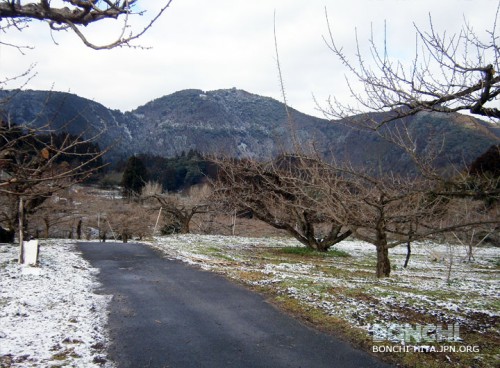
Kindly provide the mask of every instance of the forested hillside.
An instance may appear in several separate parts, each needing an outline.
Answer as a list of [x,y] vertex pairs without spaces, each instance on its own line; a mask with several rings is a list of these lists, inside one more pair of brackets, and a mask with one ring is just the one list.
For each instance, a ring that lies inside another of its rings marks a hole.
[[[379,135],[347,126],[344,121],[331,121],[310,116],[291,109],[291,121],[287,116],[284,104],[271,98],[260,96],[236,89],[227,89],[206,92],[201,90],[184,90],[154,100],[134,110],[125,113],[109,109],[98,103],[67,93],[40,91],[0,91],[1,110],[4,119],[14,123],[35,126],[49,125],[55,129],[63,128],[72,134],[83,134],[88,137],[95,136],[101,148],[110,147],[106,159],[114,163],[139,154],[172,158],[191,151],[196,151],[202,154],[215,154],[243,158],[269,159],[284,151],[291,151],[293,138],[303,147],[313,147],[323,155],[358,165],[385,168],[400,172],[413,171],[412,162],[401,150],[385,140]],[[466,115],[422,112],[391,125],[385,125],[383,130],[389,130],[396,126],[405,126],[414,138],[419,153],[436,153],[438,164],[444,167],[468,164],[499,140],[499,129],[490,124]],[[384,114],[373,114],[373,120],[383,120]]]

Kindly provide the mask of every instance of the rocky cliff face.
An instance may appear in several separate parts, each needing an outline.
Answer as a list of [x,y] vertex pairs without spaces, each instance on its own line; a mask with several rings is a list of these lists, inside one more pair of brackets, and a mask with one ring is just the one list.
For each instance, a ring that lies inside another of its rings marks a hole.
[[[292,131],[295,135],[295,141],[307,147],[314,141],[316,149],[329,156],[359,164],[374,166],[399,171],[411,170],[409,159],[398,149],[372,133],[350,129],[341,122],[332,122],[303,114],[291,108],[291,122],[287,117],[284,105],[276,100],[235,89],[210,91],[193,90],[180,91],[154,100],[132,111],[124,113],[106,108],[100,104],[68,93],[37,91],[0,91],[1,110],[4,117],[18,124],[29,124],[35,126],[49,125],[54,128],[63,128],[74,134],[96,135],[101,147],[112,147],[108,157],[112,160],[140,153],[149,153],[164,156],[171,156],[194,149],[204,153],[224,154],[239,157],[268,158],[284,150],[292,149]],[[405,120],[409,131],[417,137],[418,150],[422,152],[440,151],[439,160],[443,164],[470,162],[499,140],[498,129],[486,123],[464,115],[452,114],[423,113]]]
[[[126,114],[128,118],[128,126],[133,136],[143,148],[152,153],[159,152],[165,155],[171,155],[192,149],[203,152],[227,154],[232,156],[265,158],[277,153],[281,146],[290,147],[289,128],[284,105],[270,98],[263,97],[240,90],[233,89],[206,92],[199,90],[185,90],[157,99]],[[314,132],[318,135],[327,124],[324,120],[308,116],[294,111],[294,115],[301,123],[298,130],[302,137]]]

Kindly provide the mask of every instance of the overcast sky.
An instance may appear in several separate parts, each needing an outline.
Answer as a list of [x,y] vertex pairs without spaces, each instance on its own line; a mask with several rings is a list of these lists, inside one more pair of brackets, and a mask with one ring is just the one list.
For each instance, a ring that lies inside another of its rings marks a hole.
[[[319,115],[312,95],[322,104],[331,94],[343,99],[348,96],[344,78],[346,70],[326,47],[322,37],[328,33],[325,17],[326,6],[336,41],[345,48],[347,54],[354,55],[354,36],[357,29],[360,42],[366,46],[372,26],[377,40],[383,41],[384,20],[387,24],[388,45],[391,55],[403,61],[410,60],[414,52],[414,23],[428,30],[429,12],[437,29],[453,33],[459,31],[465,16],[480,34],[492,24],[498,0],[222,0],[174,0],[171,6],[153,28],[138,43],[152,48],[147,50],[125,48],[108,51],[97,51],[86,48],[70,33],[51,35],[46,24],[33,24],[21,33],[0,34],[1,41],[35,46],[34,50],[27,50],[24,55],[12,48],[0,46],[0,75],[2,79],[16,75],[35,63],[37,75],[26,88],[71,92],[96,101],[111,108],[129,111],[153,99],[184,89],[192,88],[210,90],[234,87],[281,100],[274,44],[273,21],[275,11],[278,44],[287,97],[291,106],[306,113]],[[104,26],[88,27],[90,38],[98,43],[119,33],[119,28],[110,23]],[[140,0],[140,4],[152,14],[158,8],[160,0]],[[144,16],[132,25],[139,25],[148,18]],[[19,87],[12,83],[9,88]]]

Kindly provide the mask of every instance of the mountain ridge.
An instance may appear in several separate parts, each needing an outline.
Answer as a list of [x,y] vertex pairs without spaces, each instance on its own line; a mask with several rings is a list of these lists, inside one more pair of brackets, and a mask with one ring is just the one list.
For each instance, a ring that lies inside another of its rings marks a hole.
[[[70,93],[43,91],[0,91],[0,108],[5,116],[14,123],[40,126],[50,123],[54,129],[63,128],[74,134],[84,133],[88,136],[96,135],[100,147],[112,147],[108,157],[112,162],[135,154],[144,153],[170,157],[193,149],[207,154],[224,154],[240,158],[247,157],[261,159],[270,158],[283,151],[291,150],[293,145],[292,130],[296,140],[305,146],[314,143],[317,150],[326,156],[332,156],[340,160],[348,160],[358,165],[397,167],[404,171],[411,170],[409,160],[395,147],[372,133],[353,130],[341,122],[334,122],[311,116],[289,108],[294,128],[290,124],[284,104],[272,98],[260,96],[243,90],[234,88],[209,91],[197,89],[182,90],[155,99],[130,111],[124,112],[107,108],[101,104]],[[424,153],[443,145],[442,165],[470,162],[500,140],[500,128],[467,115],[455,114],[421,113],[407,119],[405,123],[416,136],[419,149]]]

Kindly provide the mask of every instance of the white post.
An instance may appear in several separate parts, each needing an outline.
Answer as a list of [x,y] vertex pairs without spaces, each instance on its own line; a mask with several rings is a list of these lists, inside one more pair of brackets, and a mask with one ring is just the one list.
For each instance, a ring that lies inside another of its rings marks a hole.
[[38,240],[31,240],[29,241],[23,241],[23,256],[24,254],[23,264],[31,265],[34,266],[38,264],[39,247],[39,243]]
[[24,248],[23,244],[24,240],[24,204],[23,199],[21,196],[19,199],[18,217],[19,233],[19,255],[18,262],[21,264],[25,263],[24,262]]
[[106,221],[108,225],[110,230],[111,230],[114,240],[116,241],[117,239],[113,230],[109,221],[106,219]]
[[154,228],[152,236],[153,234],[153,238],[155,233],[156,232],[157,226],[159,222],[160,216],[162,211],[162,207],[161,206],[159,212]]

